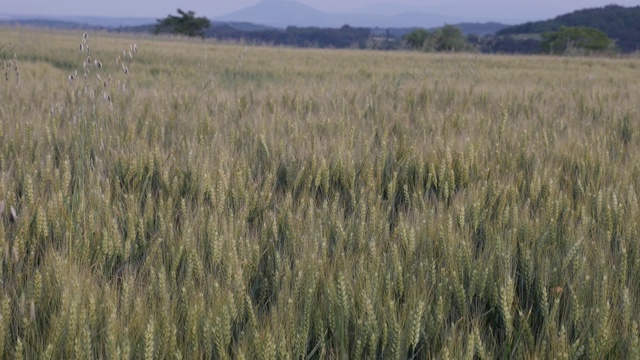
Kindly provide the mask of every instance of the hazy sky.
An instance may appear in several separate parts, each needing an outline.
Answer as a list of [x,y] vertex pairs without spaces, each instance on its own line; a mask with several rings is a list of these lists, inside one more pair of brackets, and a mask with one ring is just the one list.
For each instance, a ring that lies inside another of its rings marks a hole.
[[[398,2],[387,0],[300,0],[298,1],[324,11],[337,12],[348,11],[380,3],[390,3],[416,6],[425,11],[441,14],[472,18],[536,20],[551,17],[581,8],[602,6],[612,3],[627,6],[640,6],[640,0],[472,0],[455,0],[451,1],[431,0],[402,0]],[[23,15],[72,15],[150,17],[162,17],[174,12],[179,7],[185,10],[193,10],[198,15],[202,15],[212,18],[255,4],[260,0],[126,0],[0,0],[0,13]]]

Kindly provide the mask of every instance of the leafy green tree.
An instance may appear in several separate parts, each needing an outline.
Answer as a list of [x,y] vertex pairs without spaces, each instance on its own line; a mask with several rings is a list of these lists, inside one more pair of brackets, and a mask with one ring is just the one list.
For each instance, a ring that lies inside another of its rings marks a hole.
[[593,53],[615,52],[615,43],[603,32],[594,28],[584,27],[560,27],[559,31],[544,33],[543,36],[542,51],[555,54],[563,54],[575,51],[579,51]]
[[429,33],[424,29],[415,29],[409,33],[404,36],[403,39],[411,48],[418,49],[423,49],[427,40],[429,37]]
[[446,25],[438,30],[435,35],[435,47],[436,51],[454,51],[452,52],[469,51],[473,49],[473,48],[467,41],[462,31],[459,27],[452,25]]
[[184,35],[192,37],[199,36],[204,38],[204,30],[210,27],[211,25],[210,21],[205,17],[195,17],[195,13],[192,11],[185,12],[178,8],[177,11],[180,16],[169,15],[163,19],[158,19],[155,29],[155,33],[168,33]]
[[426,51],[451,51],[455,52],[464,51],[469,51],[473,50],[473,46],[467,41],[462,31],[459,27],[451,25],[445,25],[445,26],[431,33],[423,29],[417,29],[407,34],[403,37],[404,41],[411,47],[415,49],[420,49]]

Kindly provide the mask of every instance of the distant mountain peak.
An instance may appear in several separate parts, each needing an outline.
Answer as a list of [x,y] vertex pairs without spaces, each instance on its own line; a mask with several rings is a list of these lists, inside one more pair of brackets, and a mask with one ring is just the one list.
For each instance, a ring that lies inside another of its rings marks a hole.
[[345,13],[332,13],[324,12],[294,0],[262,0],[256,4],[228,14],[213,19],[217,21],[231,21],[250,22],[283,28],[289,26],[308,26],[338,28],[346,24],[355,27],[378,27],[382,28],[401,27],[407,28],[412,27],[432,28],[446,24],[471,20],[457,17],[440,15],[426,12],[415,6],[399,4],[383,3],[360,9],[356,11]]

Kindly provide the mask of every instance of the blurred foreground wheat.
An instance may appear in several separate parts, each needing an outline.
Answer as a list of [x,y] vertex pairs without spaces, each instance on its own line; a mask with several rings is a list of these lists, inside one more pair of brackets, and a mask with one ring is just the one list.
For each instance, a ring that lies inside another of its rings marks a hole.
[[2,61],[19,68],[0,81],[0,200],[5,201],[0,226],[0,358],[36,358],[260,358],[639,358],[640,210],[637,199],[640,188],[640,88],[638,59],[512,57],[259,48],[91,33],[85,42],[82,33],[0,29],[1,41],[12,43],[2,51]]

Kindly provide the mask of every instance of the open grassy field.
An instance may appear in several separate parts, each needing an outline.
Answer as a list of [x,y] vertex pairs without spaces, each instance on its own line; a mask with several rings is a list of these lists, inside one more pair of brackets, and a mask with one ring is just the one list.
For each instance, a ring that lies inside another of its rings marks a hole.
[[285,49],[224,45],[166,38],[138,38],[91,33],[83,43],[82,32],[48,32],[20,29],[0,29],[2,65],[0,84],[0,199],[4,204],[0,230],[0,359],[199,359],[496,358],[603,359],[640,357],[640,60],[496,56]]

